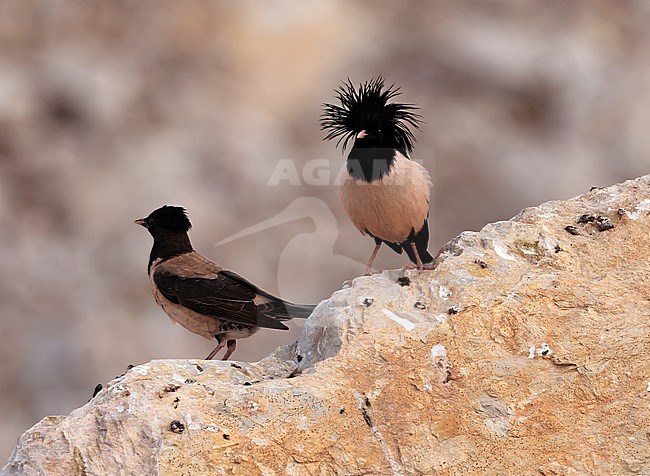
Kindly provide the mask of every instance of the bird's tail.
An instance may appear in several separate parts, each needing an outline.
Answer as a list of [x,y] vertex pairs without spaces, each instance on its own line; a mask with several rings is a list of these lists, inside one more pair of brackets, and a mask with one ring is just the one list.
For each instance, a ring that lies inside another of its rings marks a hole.
[[266,314],[280,321],[289,320],[295,318],[308,318],[316,307],[316,305],[311,305],[295,304],[285,301],[278,300],[278,301],[267,303],[269,307]]
[[434,259],[427,249],[429,240],[429,234],[428,219],[426,219],[422,228],[416,233],[413,231],[406,241],[402,243],[402,247],[411,261],[415,264],[417,264],[417,260],[410,243],[414,243],[419,257],[423,264],[431,263]]

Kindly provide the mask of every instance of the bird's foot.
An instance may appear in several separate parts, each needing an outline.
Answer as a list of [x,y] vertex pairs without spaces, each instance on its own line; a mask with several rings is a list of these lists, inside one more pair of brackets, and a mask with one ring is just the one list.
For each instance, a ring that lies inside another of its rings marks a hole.
[[411,270],[415,269],[419,271],[428,270],[432,270],[436,268],[436,264],[432,262],[428,263],[420,265],[420,266],[412,264],[410,265],[406,265],[401,268],[403,270]]
[[364,274],[364,276],[371,276],[375,274],[379,274],[383,272],[385,270],[379,269],[375,269],[370,267],[366,267]]

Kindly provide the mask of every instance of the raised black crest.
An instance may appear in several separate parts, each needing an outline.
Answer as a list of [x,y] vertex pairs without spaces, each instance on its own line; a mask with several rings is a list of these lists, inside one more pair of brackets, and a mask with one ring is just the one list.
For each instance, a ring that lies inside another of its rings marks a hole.
[[157,228],[172,232],[188,232],[192,226],[187,215],[186,211],[183,207],[164,205],[154,211],[144,220],[148,228]]
[[335,92],[341,106],[328,103],[323,104],[324,109],[320,122],[321,128],[329,133],[324,139],[330,140],[338,137],[337,146],[342,142],[344,151],[350,139],[354,139],[358,133],[364,130],[375,135],[381,134],[387,146],[411,151],[416,138],[408,126],[412,126],[418,129],[421,122],[421,116],[413,111],[418,109],[416,105],[403,103],[388,103],[389,100],[401,94],[400,89],[393,85],[384,89],[384,79],[380,76],[360,85],[356,89],[349,77]]

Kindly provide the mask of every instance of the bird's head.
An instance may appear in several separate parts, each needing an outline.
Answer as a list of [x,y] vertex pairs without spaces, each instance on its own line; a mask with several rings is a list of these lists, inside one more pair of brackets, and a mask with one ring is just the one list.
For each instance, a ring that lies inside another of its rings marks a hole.
[[418,109],[415,105],[403,103],[388,103],[393,98],[401,94],[400,89],[394,86],[384,87],[384,79],[380,76],[355,87],[349,78],[335,92],[340,105],[325,103],[320,122],[321,128],[328,132],[325,140],[330,140],[338,137],[337,147],[343,140],[343,150],[345,150],[349,141],[354,139],[354,147],[393,148],[411,151],[415,138],[409,126],[419,129],[421,121],[421,116],[413,111]]
[[144,227],[155,237],[161,234],[187,233],[191,229],[191,225],[185,209],[181,207],[165,205],[153,211],[148,217],[135,220],[134,223]]

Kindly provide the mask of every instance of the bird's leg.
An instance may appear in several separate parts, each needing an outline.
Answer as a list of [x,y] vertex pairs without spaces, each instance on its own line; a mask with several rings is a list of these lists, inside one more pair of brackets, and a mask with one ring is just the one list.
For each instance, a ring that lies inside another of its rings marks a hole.
[[[411,243],[411,250],[412,248],[414,255],[415,253],[415,258],[416,264],[418,271],[422,271],[424,268],[424,264],[423,266],[422,261],[420,258],[420,253],[419,255],[418,250],[415,246],[415,243]],[[405,269],[411,269],[414,267],[410,266],[404,266]]]
[[231,339],[227,341],[227,350],[225,354],[222,359],[223,361],[228,360],[231,355],[233,354],[236,349],[236,341],[235,339]]
[[369,276],[373,274],[372,265],[381,246],[381,242],[377,243],[371,255],[365,270],[365,276]]
[[221,336],[217,335],[215,337],[218,343],[218,344],[213,350],[206,358],[205,360],[212,360],[217,353],[226,345],[226,343]]
[[416,249],[414,244],[411,244],[413,250],[415,254],[417,263],[416,265],[406,265],[401,268],[404,269],[418,269],[418,271],[427,270],[432,270],[436,269],[437,265],[434,259],[429,263],[422,263],[421,259]]
[[416,262],[418,271],[422,271],[423,269],[423,264],[420,257],[416,247],[415,243],[411,242],[410,244],[416,258]]

